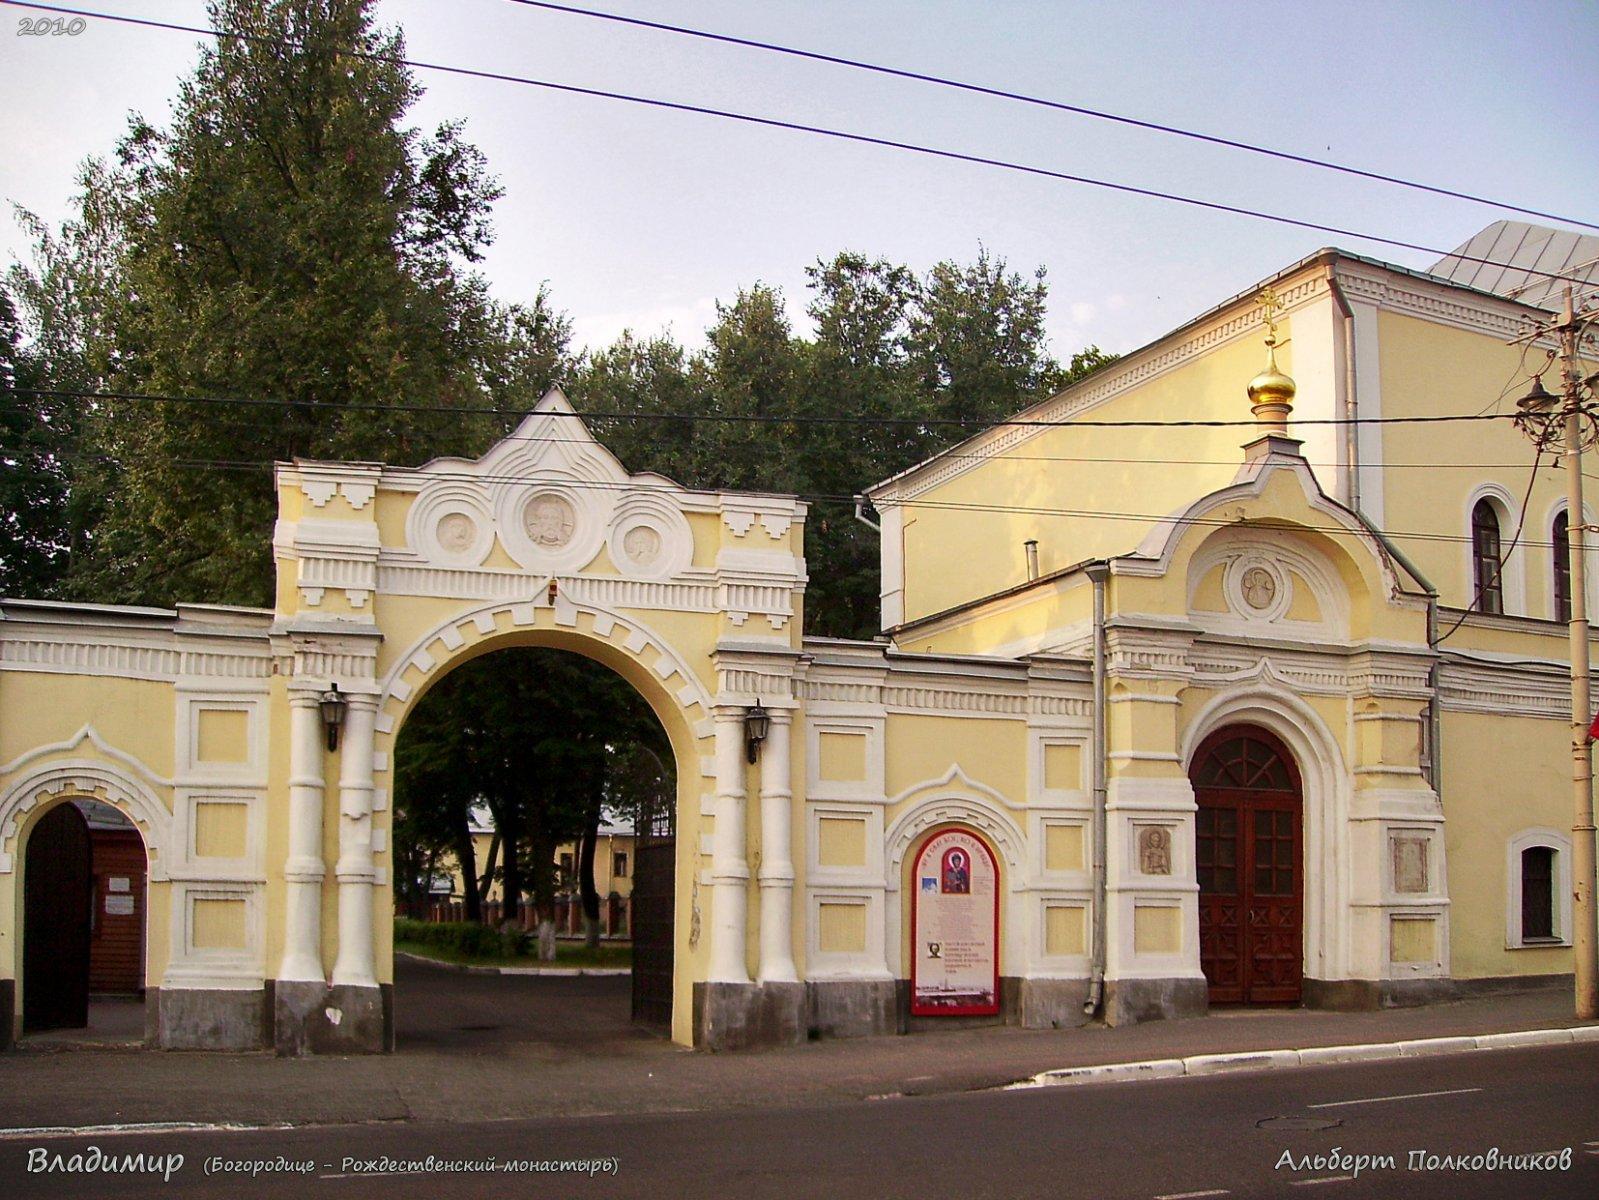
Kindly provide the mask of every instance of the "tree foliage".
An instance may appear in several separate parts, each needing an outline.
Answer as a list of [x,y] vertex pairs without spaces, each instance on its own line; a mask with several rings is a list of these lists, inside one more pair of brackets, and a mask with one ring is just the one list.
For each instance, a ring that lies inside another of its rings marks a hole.
[[[559,371],[568,329],[541,293],[529,309],[495,305],[471,267],[490,240],[490,207],[501,191],[458,123],[444,123],[428,137],[403,123],[419,89],[404,66],[401,34],[375,27],[366,0],[213,0],[212,23],[251,36],[218,39],[180,90],[171,127],[161,130],[135,117],[112,166],[93,165],[85,172],[77,238],[41,239],[37,265],[12,273],[43,325],[58,326],[60,359],[105,390],[175,396],[239,396],[270,403],[226,408],[113,400],[99,404],[91,424],[83,487],[99,499],[95,528],[73,568],[72,591],[102,599],[158,602],[185,598],[260,605],[270,598],[270,533],[276,509],[267,463],[297,457],[410,461],[440,454],[481,452],[507,423],[463,409],[531,404]],[[109,322],[116,353],[97,348]],[[111,300],[80,315],[84,296]]]

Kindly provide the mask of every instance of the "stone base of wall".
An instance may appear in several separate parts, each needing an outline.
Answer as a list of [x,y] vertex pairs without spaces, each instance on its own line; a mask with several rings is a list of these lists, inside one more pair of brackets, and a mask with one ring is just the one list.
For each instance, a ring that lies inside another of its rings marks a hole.
[[693,990],[693,1024],[694,1048],[718,1051],[733,1051],[792,1044],[804,1041],[807,1035],[807,991],[805,983],[695,983]]
[[1157,1020],[1206,1015],[1208,1011],[1208,988],[1204,978],[1167,978],[1163,979],[1109,979],[1105,980],[1102,1016],[1107,1025],[1115,1026]]
[[899,1009],[899,986],[896,980],[836,980],[806,983],[808,998],[808,1035],[813,1038],[849,1038],[903,1033]]
[[1002,1025],[1020,1024],[1020,998],[1023,981],[1016,977],[1001,976],[999,980],[999,1012],[993,1015],[973,1016],[912,1016],[911,1011],[911,980],[903,979],[897,981],[900,1019],[900,1032],[911,1033]]
[[270,985],[273,1002],[273,1047],[279,1055],[384,1053],[394,1050],[392,984],[376,987],[328,986],[318,982],[276,981]]
[[162,1049],[241,1051],[261,1049],[265,1044],[267,1002],[265,990],[188,989],[167,987],[146,989],[146,1043]]
[[1083,1025],[1091,1019],[1083,1008],[1090,990],[1089,979],[1021,979],[1019,986],[1019,1019],[1022,1026],[1029,1029],[1072,1028]]
[[1508,976],[1470,979],[1433,978],[1398,980],[1323,980],[1307,978],[1303,981],[1302,999],[1303,1007],[1337,1011],[1366,1011],[1387,1008],[1417,1006],[1471,998],[1477,996],[1533,991],[1570,989],[1574,986],[1572,974]]

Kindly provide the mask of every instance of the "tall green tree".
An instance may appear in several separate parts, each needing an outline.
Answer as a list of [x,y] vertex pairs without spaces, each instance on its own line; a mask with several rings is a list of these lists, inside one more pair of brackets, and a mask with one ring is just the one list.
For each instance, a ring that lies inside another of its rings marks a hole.
[[527,309],[497,307],[472,269],[490,239],[490,207],[501,191],[458,123],[444,123],[427,137],[404,123],[419,88],[404,65],[401,34],[375,26],[369,0],[212,0],[212,23],[245,36],[219,38],[181,88],[169,129],[134,120],[112,167],[86,176],[85,212],[113,212],[116,223],[117,356],[103,376],[113,389],[177,396],[240,396],[267,404],[227,406],[111,401],[98,413],[94,453],[116,467],[96,534],[77,570],[77,588],[106,599],[266,602],[271,592],[270,533],[276,507],[264,461],[299,456],[414,461],[440,454],[480,452],[505,425],[501,420],[464,411],[500,402],[528,403],[559,371],[568,331],[542,292]]

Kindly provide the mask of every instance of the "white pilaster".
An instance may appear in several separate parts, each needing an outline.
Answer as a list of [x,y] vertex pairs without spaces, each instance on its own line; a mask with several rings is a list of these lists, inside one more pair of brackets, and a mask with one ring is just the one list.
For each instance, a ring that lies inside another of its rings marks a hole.
[[757,979],[761,982],[797,982],[797,973],[793,958],[792,899],[795,875],[791,853],[792,793],[790,774],[791,713],[777,708],[771,712],[768,734],[761,747],[760,793],[761,811],[761,863],[758,874],[760,893],[760,960]]
[[336,985],[376,987],[373,916],[373,887],[375,876],[372,847],[373,745],[377,697],[351,693],[342,733],[340,782],[340,855],[335,869],[339,892],[339,946],[332,981]]
[[283,956],[276,976],[281,981],[325,983],[320,949],[322,885],[326,868],[321,856],[324,792],[322,745],[323,729],[317,693],[313,692],[291,692],[288,855],[283,868],[286,885],[286,918]]
[[746,859],[746,811],[744,713],[740,706],[721,706],[714,709],[715,735],[716,803],[711,878],[713,894],[709,981],[721,983],[749,983],[746,955],[748,865]]

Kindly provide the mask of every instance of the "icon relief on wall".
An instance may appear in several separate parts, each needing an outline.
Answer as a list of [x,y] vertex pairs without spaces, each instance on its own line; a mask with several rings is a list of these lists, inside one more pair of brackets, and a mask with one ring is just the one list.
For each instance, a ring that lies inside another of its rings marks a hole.
[[446,550],[453,553],[463,553],[469,550],[472,546],[477,534],[476,523],[466,513],[452,512],[444,516],[437,525],[436,532],[438,543]]
[[559,549],[570,543],[576,520],[576,515],[570,503],[559,495],[545,494],[536,497],[529,503],[525,515],[525,524],[528,535],[536,547],[547,549]]
[[1140,872],[1147,875],[1171,875],[1171,836],[1169,830],[1162,826],[1150,826],[1140,829],[1138,841]]
[[1263,567],[1255,566],[1246,570],[1241,579],[1240,589],[1246,603],[1256,611],[1268,609],[1276,598],[1277,586],[1276,581],[1270,572]]
[[659,556],[662,545],[661,534],[651,526],[639,525],[627,531],[623,541],[624,552],[629,559],[642,566],[650,566]]

